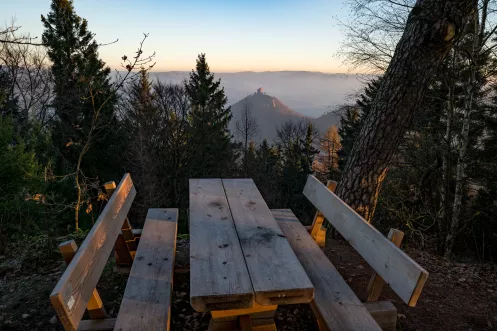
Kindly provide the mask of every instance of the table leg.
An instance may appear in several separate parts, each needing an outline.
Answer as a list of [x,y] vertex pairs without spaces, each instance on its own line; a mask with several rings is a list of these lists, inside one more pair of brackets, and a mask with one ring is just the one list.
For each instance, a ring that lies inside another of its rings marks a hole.
[[253,308],[245,309],[230,310],[212,311],[211,314],[212,318],[209,327],[208,331],[219,331],[248,330],[267,331],[276,330],[274,322],[274,315],[278,305],[264,306],[256,303]]

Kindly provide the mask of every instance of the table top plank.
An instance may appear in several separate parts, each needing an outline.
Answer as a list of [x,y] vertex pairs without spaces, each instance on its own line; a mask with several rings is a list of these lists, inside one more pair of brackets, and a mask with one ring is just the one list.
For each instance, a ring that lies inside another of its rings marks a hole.
[[314,296],[314,288],[300,263],[252,179],[223,179],[223,184],[245,259],[255,293],[255,301],[260,305],[304,303],[310,302]]
[[190,205],[189,215],[190,225],[190,294],[191,304],[194,309],[201,312],[205,311],[250,308],[254,306],[254,293],[251,282],[222,184],[221,179],[190,179],[189,183]]

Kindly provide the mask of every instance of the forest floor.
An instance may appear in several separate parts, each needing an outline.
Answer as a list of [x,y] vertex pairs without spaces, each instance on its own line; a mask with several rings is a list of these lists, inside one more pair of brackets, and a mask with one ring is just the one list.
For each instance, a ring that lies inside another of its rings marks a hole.
[[[422,266],[428,270],[430,274],[417,306],[413,309],[407,306],[386,286],[380,299],[392,300],[398,309],[398,330],[497,330],[497,265],[489,263],[459,263],[447,260],[431,254],[414,249],[407,249],[407,253]],[[21,330],[63,330],[49,302],[49,295],[65,268],[64,263],[60,260],[29,259],[29,263],[19,256],[28,256],[25,251],[21,254],[19,250],[21,246],[17,246],[7,251],[6,256],[0,256],[0,331]],[[210,319],[209,314],[194,312],[189,303],[189,243],[187,239],[178,240],[172,307],[172,317],[171,330],[206,330]],[[360,298],[364,299],[366,286],[372,271],[357,253],[344,241],[335,240],[327,244],[325,251],[344,278]],[[108,313],[112,316],[117,315],[127,278],[125,274],[116,272],[111,258],[97,286]],[[312,313],[308,305],[291,305],[278,308],[275,319],[278,330],[317,330]]]

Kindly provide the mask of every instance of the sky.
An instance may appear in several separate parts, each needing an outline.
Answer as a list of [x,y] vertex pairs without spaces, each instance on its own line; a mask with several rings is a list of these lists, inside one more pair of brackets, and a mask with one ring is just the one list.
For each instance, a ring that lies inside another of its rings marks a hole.
[[[145,56],[156,52],[154,71],[176,71],[191,70],[199,53],[205,52],[211,71],[218,72],[296,70],[301,71],[317,71],[329,73],[343,73],[349,71],[337,54],[342,36],[337,20],[347,16],[348,11],[342,0],[185,0],[181,1],[175,0],[73,0],[76,13],[88,21],[90,31],[96,34],[96,40],[100,43],[108,43],[118,39],[116,43],[101,47],[99,51],[101,57],[112,69],[120,69],[122,55],[132,56],[137,49],[144,33],[150,34],[143,47]],[[17,25],[22,27],[21,31],[40,38],[43,31],[40,15],[46,15],[49,11],[51,0],[2,0],[0,23],[9,25],[14,16]]]

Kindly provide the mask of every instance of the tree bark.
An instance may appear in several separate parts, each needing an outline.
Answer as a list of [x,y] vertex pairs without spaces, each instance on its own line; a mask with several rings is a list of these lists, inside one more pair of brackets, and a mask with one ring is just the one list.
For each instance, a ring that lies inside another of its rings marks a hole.
[[[442,181],[440,187],[440,207],[437,224],[438,228],[438,238],[437,247],[440,254],[445,250],[445,237],[449,214],[449,209],[451,201],[449,201],[451,170],[452,166],[452,162],[451,158],[452,154],[453,126],[454,102],[454,96],[455,82],[451,75],[447,79],[447,83],[449,91],[448,96],[446,114],[447,114],[446,125],[446,132],[444,138],[444,144],[442,148]],[[455,54],[452,56],[455,58]]]
[[475,14],[474,24],[473,43],[469,61],[469,78],[466,86],[463,119],[463,123],[459,147],[458,161],[456,171],[456,183],[450,228],[446,238],[444,256],[450,258],[455,238],[459,230],[460,224],[460,216],[466,181],[467,151],[469,140],[469,136],[471,117],[473,110],[473,100],[478,89],[477,84],[476,73],[478,69],[479,59],[479,55],[483,46],[482,42],[484,35],[484,29],[488,5],[488,0],[484,4],[482,12],[483,20],[481,25],[482,29],[480,33],[480,25],[479,20],[478,7],[475,5]]
[[474,0],[418,0],[410,14],[402,37],[397,45],[393,58],[385,74],[369,115],[365,120],[359,136],[354,145],[337,190],[338,196],[367,219],[370,222],[374,213],[380,189],[394,155],[410,123],[414,113],[420,105],[431,78],[461,33],[469,15],[474,7]]

